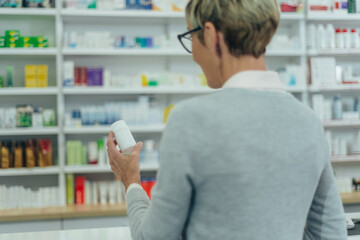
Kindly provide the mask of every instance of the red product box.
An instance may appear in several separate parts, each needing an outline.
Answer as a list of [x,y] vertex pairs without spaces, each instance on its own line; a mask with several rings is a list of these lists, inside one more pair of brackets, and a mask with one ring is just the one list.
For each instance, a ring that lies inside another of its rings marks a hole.
[[87,83],[87,71],[88,71],[86,67],[82,67],[80,71],[80,84],[81,86],[85,86],[89,85]]
[[84,205],[85,201],[85,181],[86,181],[85,177],[79,177],[79,176],[75,178],[75,201],[76,205]]
[[155,180],[143,180],[141,183],[141,185],[144,190],[147,194],[149,198],[150,200],[151,198],[151,192],[153,187],[155,186],[156,182]]
[[77,86],[81,86],[81,76],[80,78],[81,72],[81,68],[79,67],[75,67],[74,76],[74,85]]

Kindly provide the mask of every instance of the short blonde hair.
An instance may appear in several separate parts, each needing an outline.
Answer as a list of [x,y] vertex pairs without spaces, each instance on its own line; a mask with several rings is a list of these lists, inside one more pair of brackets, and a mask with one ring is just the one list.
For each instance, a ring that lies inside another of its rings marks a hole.
[[[253,55],[256,59],[266,52],[266,47],[270,42],[278,27],[280,19],[279,8],[276,0],[190,0],[186,8],[186,20],[194,27],[204,27],[205,22],[209,22],[213,23],[217,30],[223,33],[227,45],[231,54],[236,57],[244,55]],[[197,31],[197,36],[202,44],[204,44],[203,31]]]

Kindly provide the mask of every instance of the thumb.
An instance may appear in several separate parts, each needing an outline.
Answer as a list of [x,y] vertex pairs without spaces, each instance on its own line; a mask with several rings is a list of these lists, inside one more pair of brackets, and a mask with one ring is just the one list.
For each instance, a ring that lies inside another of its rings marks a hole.
[[134,145],[133,152],[131,153],[139,155],[141,151],[143,144],[142,142],[138,142],[135,146]]

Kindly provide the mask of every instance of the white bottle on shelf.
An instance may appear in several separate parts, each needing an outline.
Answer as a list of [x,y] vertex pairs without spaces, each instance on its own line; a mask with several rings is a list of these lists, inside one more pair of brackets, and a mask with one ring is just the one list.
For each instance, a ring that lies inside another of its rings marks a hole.
[[320,49],[326,49],[326,31],[324,25],[320,24],[319,24],[317,28],[317,37],[318,41],[316,42],[317,44],[317,48]]
[[345,47],[344,39],[344,35],[341,29],[339,28],[337,28],[336,31],[336,48],[340,49],[344,49]]
[[308,50],[312,50],[316,49],[316,28],[315,24],[309,24],[307,28],[307,46]]
[[333,24],[327,24],[326,31],[326,47],[330,49],[335,49],[336,45],[335,47],[335,30]]
[[347,30],[349,29],[344,28],[346,29],[343,29],[343,34],[344,38],[345,46],[346,49],[350,49],[351,47],[351,33]]

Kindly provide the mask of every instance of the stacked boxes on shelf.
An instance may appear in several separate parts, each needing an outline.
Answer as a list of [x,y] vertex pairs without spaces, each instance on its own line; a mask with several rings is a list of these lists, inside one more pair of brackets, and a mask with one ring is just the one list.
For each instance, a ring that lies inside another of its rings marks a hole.
[[49,46],[48,38],[44,36],[21,36],[20,31],[18,30],[6,30],[5,32],[5,36],[0,36],[0,48],[48,48]]
[[308,2],[309,12],[318,14],[321,13],[329,13],[338,15],[355,14],[359,14],[360,12],[360,2],[357,0],[321,0],[323,1],[315,0],[308,0]]
[[60,205],[59,188],[57,187],[41,187],[35,190],[28,188],[23,187],[25,186],[10,186],[0,185],[0,209],[13,209],[36,208],[40,208],[58,206]]
[[37,1],[31,0],[14,0],[10,1],[6,0],[0,0],[0,8],[50,8],[55,6],[55,0],[35,0]]
[[76,127],[100,125],[107,126],[121,119],[126,121],[130,125],[136,125],[140,126],[162,124],[163,122],[164,114],[162,109],[157,101],[150,101],[149,96],[140,96],[136,102],[109,102],[102,105],[95,105],[83,106],[79,109],[74,109],[66,113],[65,124],[69,127]]
[[86,145],[83,145],[81,141],[67,141],[66,145],[67,151],[67,165],[100,165],[105,166],[108,162],[107,156],[104,143],[105,143],[107,139],[106,137],[99,139],[98,138],[97,142],[90,142]]
[[[185,87],[190,88],[203,87],[207,87],[206,79],[204,74],[189,74],[163,73],[147,73],[145,72],[137,74],[129,74],[115,75],[109,70],[102,67],[78,67],[71,61],[66,61],[64,64],[64,81],[63,85],[66,87],[80,86],[84,87],[91,86],[114,87],[125,88],[170,87],[179,88]],[[290,71],[290,73],[298,74],[297,68],[296,71]]]
[[40,107],[34,107],[31,105],[17,105],[17,108],[0,108],[0,129],[3,128],[9,129],[14,128],[27,128],[31,127],[36,128],[48,127],[52,127],[56,125],[55,116],[55,109],[44,109]]
[[26,65],[25,68],[25,87],[28,88],[32,88],[39,87],[43,88],[44,87],[48,87],[48,66],[46,65]]
[[111,204],[111,205],[123,203],[125,202],[124,189],[123,184],[119,181],[114,181],[110,182],[100,181],[101,182],[85,180],[87,179],[82,176],[75,176],[72,174],[68,174],[66,177],[66,190],[67,196],[66,201],[68,205],[74,205],[99,204],[104,205]]
[[113,10],[131,9],[142,10],[167,11],[184,11],[187,1],[185,0],[144,0],[140,1],[136,0],[91,0],[87,1],[77,0],[68,0],[64,2],[64,7],[72,9],[86,9]]
[[[106,136],[95,141],[90,142],[86,145],[79,141],[67,141],[66,145],[67,153],[67,165],[94,165],[105,166],[109,164],[108,156],[105,149],[105,144],[107,140]],[[154,140],[144,140],[144,147],[140,154],[140,164],[158,164],[159,160],[159,154]]]
[[29,139],[25,141],[4,141],[0,142],[0,150],[1,148],[0,157],[0,166],[2,169],[13,168],[19,168],[26,167],[28,168],[53,166],[53,158],[52,141],[49,139]]

